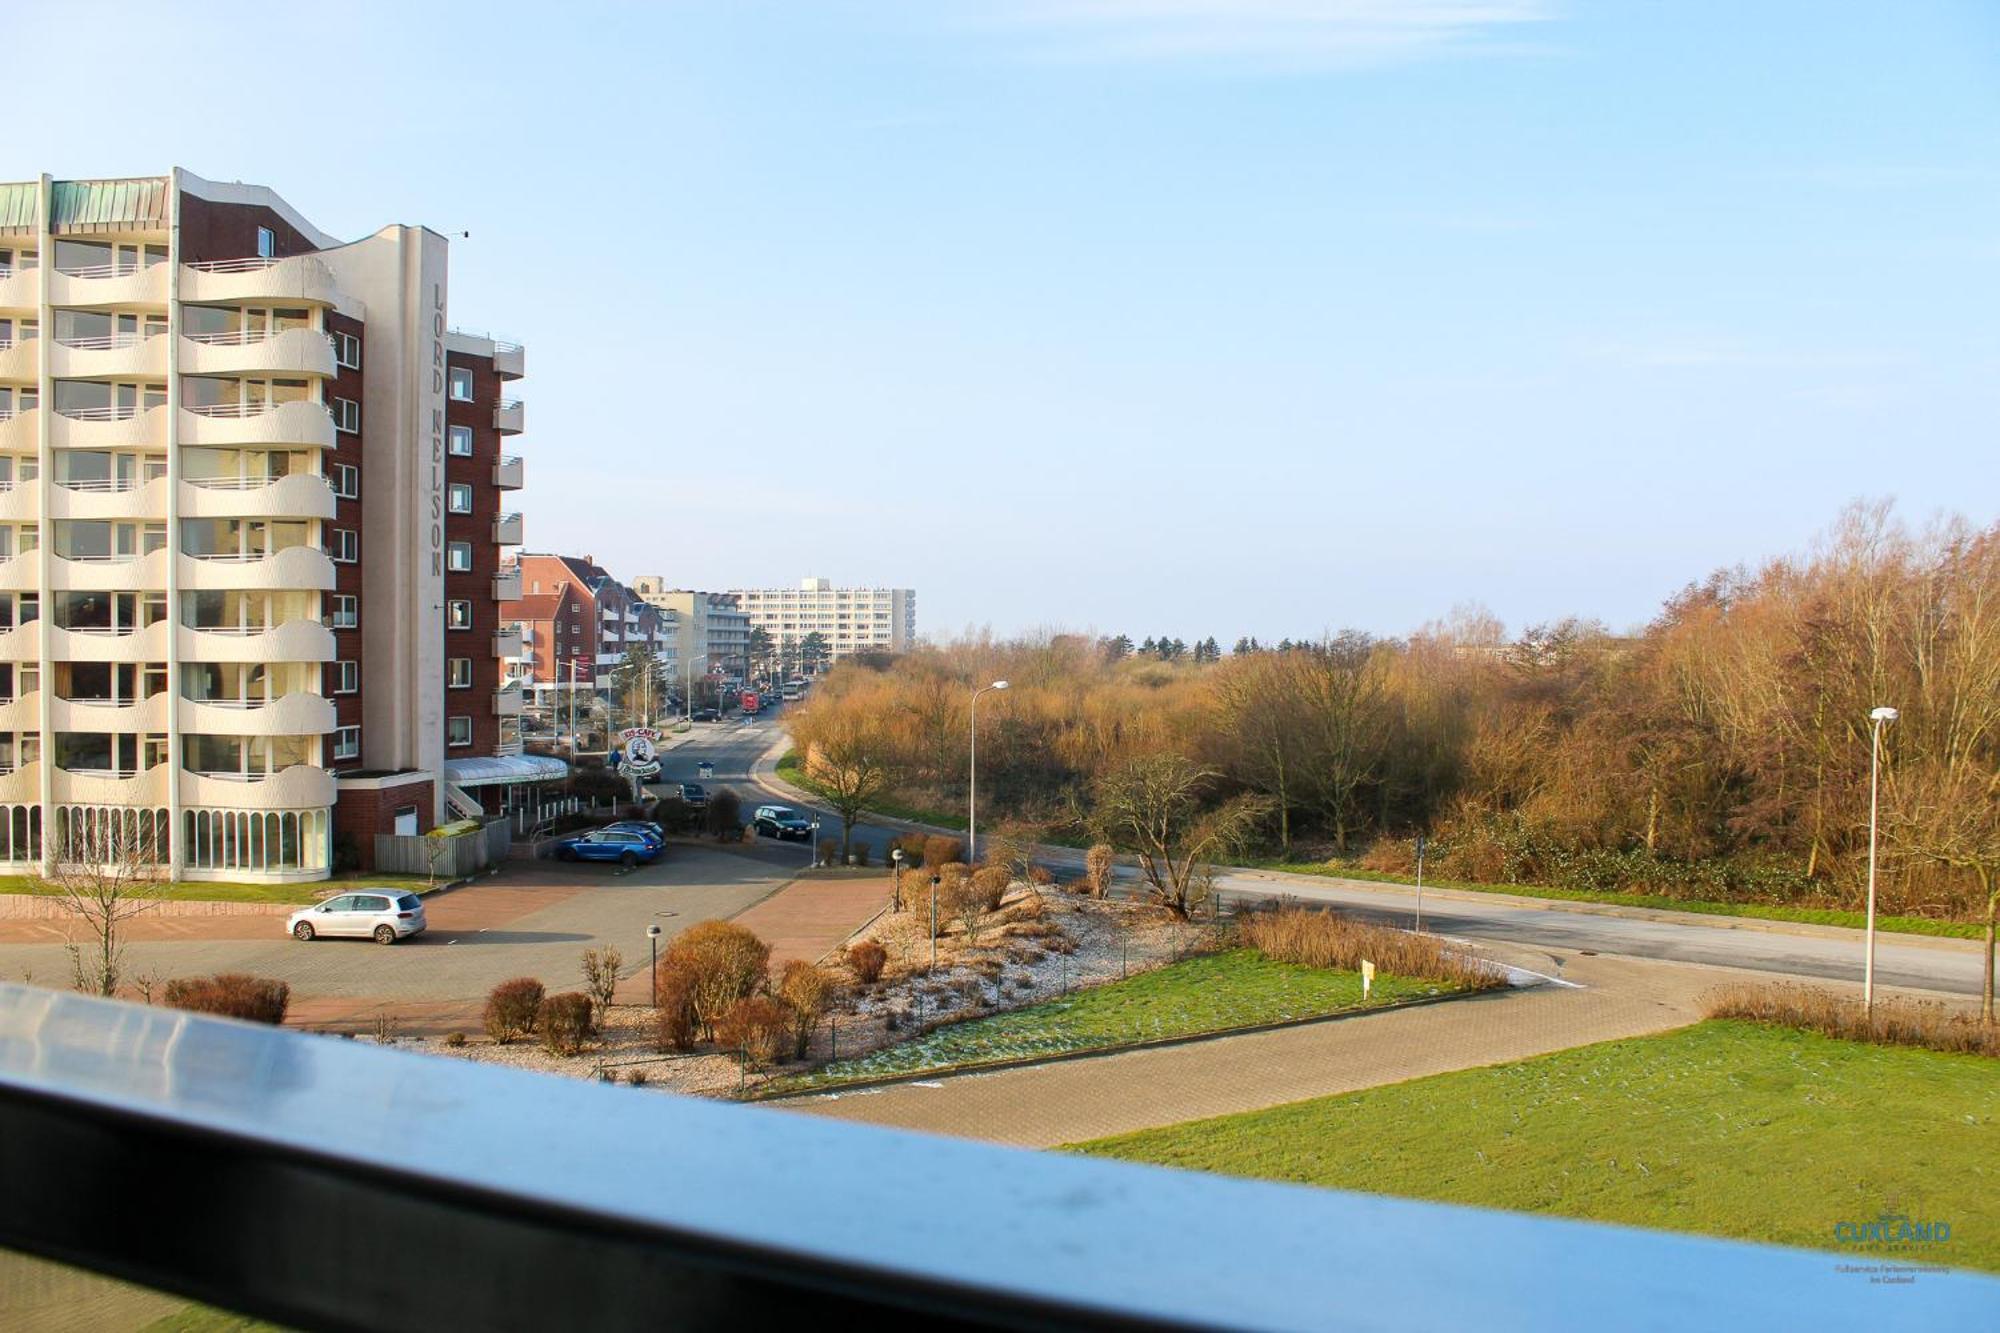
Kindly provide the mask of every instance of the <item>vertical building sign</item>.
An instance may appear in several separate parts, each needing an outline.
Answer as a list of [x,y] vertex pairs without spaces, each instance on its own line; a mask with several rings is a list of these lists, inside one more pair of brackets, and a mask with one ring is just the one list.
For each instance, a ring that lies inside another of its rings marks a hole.
[[431,483],[429,499],[429,555],[432,575],[442,579],[443,511],[446,422],[445,396],[447,371],[446,356],[446,336],[447,320],[444,290],[442,282],[434,282],[431,317],[432,373],[429,443],[431,462]]

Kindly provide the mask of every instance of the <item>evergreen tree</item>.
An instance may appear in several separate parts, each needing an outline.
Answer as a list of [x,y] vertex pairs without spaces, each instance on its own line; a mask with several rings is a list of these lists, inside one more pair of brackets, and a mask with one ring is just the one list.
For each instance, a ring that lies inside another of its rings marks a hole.
[[1155,655],[1157,652],[1156,640],[1149,636],[1143,642],[1140,648],[1141,653],[1148,655]]
[[1121,634],[1113,637],[1108,637],[1100,640],[1100,647],[1107,659],[1113,661],[1123,660],[1133,652],[1134,645],[1129,636]]

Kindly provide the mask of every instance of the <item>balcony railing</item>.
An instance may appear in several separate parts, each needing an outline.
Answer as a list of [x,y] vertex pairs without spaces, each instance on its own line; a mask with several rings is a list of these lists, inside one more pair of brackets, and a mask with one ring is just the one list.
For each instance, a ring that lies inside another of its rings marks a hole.
[[82,407],[58,408],[56,413],[70,420],[89,422],[114,422],[130,420],[157,404],[144,405],[138,404],[114,404],[100,407]]
[[[1888,1291],[1836,1272],[1836,1255],[1042,1153],[602,1085],[29,986],[0,983],[0,1137],[9,1174],[0,1196],[0,1245],[295,1326],[393,1329],[759,1327],[812,1323],[832,1327],[1564,1329],[1635,1323],[1672,1328],[1809,1328],[1821,1333],[1882,1328],[1890,1300],[1897,1326],[1931,1329],[1990,1327],[2000,1283],[1987,1275],[1931,1270]],[[186,1199],[222,1181],[227,1195],[198,1210],[202,1227],[107,1225],[140,1198]]]
[[261,271],[283,262],[281,257],[250,256],[232,259],[193,262],[185,266],[197,272],[228,274]]
[[163,325],[140,331],[129,331],[90,337],[55,339],[59,345],[73,350],[96,351],[121,350],[131,348],[167,332]]
[[[259,416],[276,410],[285,404],[281,401],[272,400],[255,402],[236,402],[185,406],[184,410],[198,416],[219,419],[243,419]],[[291,401],[311,401],[307,400],[286,400]],[[329,417],[332,411],[328,408]]]

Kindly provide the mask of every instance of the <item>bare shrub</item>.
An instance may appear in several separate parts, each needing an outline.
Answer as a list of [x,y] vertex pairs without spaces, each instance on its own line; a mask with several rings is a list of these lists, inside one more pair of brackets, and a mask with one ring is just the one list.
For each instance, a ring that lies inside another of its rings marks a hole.
[[1449,952],[1435,937],[1356,922],[1331,912],[1286,908],[1245,912],[1240,923],[1241,942],[1273,960],[1320,968],[1356,969],[1365,958],[1383,972],[1408,978],[1430,980],[1470,989],[1491,989],[1505,984],[1503,976],[1471,959]]
[[862,940],[849,945],[845,952],[845,960],[861,984],[872,985],[879,979],[887,962],[887,951],[881,944],[873,940]]
[[998,911],[1013,880],[1012,872],[1004,865],[988,865],[973,873],[971,880],[974,889],[987,912]]
[[1799,1029],[1841,1039],[2000,1058],[2000,1030],[1936,1002],[1890,999],[1876,1001],[1872,1018],[1861,1000],[1822,989],[1789,984],[1738,984],[1722,987],[1704,997],[1706,1017],[1734,1019]]
[[218,974],[208,977],[171,979],[165,984],[162,999],[167,1007],[275,1025],[282,1024],[289,1006],[289,985],[282,981],[241,974]]
[[532,978],[522,977],[499,983],[489,993],[484,1009],[483,1020],[485,1031],[498,1044],[508,1044],[516,1038],[533,1031],[545,992],[542,983]]
[[628,1085],[637,1088],[642,1088],[648,1085],[650,1078],[648,1071],[642,1068],[634,1068],[628,1071],[626,1078]]
[[613,946],[607,945],[601,948],[585,950],[580,960],[585,992],[592,1000],[595,1027],[600,1030],[612,1004],[623,961],[621,953]]
[[1105,897],[1110,887],[1115,860],[1115,850],[1110,844],[1098,843],[1089,848],[1086,854],[1084,884],[1090,896]]
[[833,977],[817,966],[803,960],[792,960],[783,969],[776,989],[777,995],[789,1012],[794,1059],[806,1058],[812,1033],[828,1007],[837,997],[838,987]]
[[537,1024],[544,1048],[556,1055],[572,1056],[580,1052],[593,1030],[591,997],[581,992],[566,992],[545,997],[538,1008]]
[[655,977],[657,992],[656,1021],[656,1047],[662,1051],[685,1051],[693,1048],[699,1030],[694,1004],[694,983],[691,971],[683,965],[669,965],[664,959]]
[[790,1018],[785,1007],[769,996],[758,995],[738,1000],[719,1016],[715,1024],[715,1037],[719,1045],[729,1049],[741,1051],[752,1065],[763,1066],[774,1062],[784,1046],[790,1030]]
[[922,863],[934,869],[962,860],[964,844],[958,838],[942,835],[928,835],[923,840]]
[[736,1002],[753,994],[765,981],[769,960],[769,947],[747,928],[727,922],[711,920],[698,923],[676,937],[661,956],[661,969],[686,970],[696,1020],[712,1039],[715,1035],[715,1021]]
[[464,1047],[468,1041],[463,1031],[453,1031],[446,1036],[443,1043],[448,1047],[456,1049]]
[[885,853],[885,859],[893,862],[893,853],[899,849],[904,853],[904,869],[912,869],[922,864],[927,840],[926,836],[921,834],[899,834],[889,840]]

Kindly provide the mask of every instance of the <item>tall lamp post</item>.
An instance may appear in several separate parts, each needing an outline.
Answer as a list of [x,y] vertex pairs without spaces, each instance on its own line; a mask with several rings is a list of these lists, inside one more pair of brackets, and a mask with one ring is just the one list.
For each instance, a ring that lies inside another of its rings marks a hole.
[[969,756],[969,790],[968,835],[966,854],[968,864],[976,864],[976,812],[977,808],[976,791],[977,702],[979,697],[988,691],[1005,691],[1010,685],[1005,679],[995,681],[974,691],[971,697],[970,751]]
[[1895,707],[1882,706],[1874,708],[1869,715],[1872,721],[1869,848],[1866,915],[1866,955],[1864,973],[1864,1009],[1872,1018],[1875,960],[1876,876],[1879,794],[1879,761],[1882,730],[1885,724],[1897,720],[1899,713]]
[[649,975],[651,979],[651,993],[652,1007],[657,1008],[657,945],[663,929],[657,924],[652,924],[647,927],[651,957],[651,969]]
[[894,874],[893,887],[893,910],[899,913],[902,909],[900,891],[904,857],[904,851],[898,847],[891,850],[891,860]]

